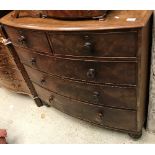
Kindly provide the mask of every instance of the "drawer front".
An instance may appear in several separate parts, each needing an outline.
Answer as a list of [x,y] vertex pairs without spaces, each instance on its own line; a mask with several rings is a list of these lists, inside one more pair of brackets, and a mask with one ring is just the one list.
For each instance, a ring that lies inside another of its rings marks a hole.
[[89,84],[84,83],[80,82],[76,82],[71,80],[63,79],[53,76],[49,76],[49,75],[31,68],[26,66],[25,67],[29,75],[31,80],[36,83],[42,87],[46,88],[51,91],[55,92],[58,94],[74,99],[85,102],[88,102],[92,104],[102,105],[112,107],[124,108],[129,109],[136,109],[136,88],[130,87],[129,88],[117,87],[104,86]]
[[118,62],[112,61],[106,62],[86,61],[78,60],[74,59],[64,59],[46,56],[30,52],[26,52],[26,50],[17,48],[16,49],[20,58],[22,62],[32,67],[45,72],[64,77],[77,80],[90,82],[112,84],[128,84],[135,85],[136,83],[136,68],[137,64],[134,62]]
[[53,46],[53,50],[55,54],[62,55],[84,56],[103,57],[136,57],[137,45],[137,32],[126,32],[96,33],[84,33],[80,32],[76,33],[71,33],[67,32],[69,33],[58,33],[50,34],[51,41]]
[[42,88],[35,84],[34,83],[35,89],[36,89],[39,96],[42,100],[56,108],[61,111],[75,117],[80,118],[87,121],[104,126],[105,126],[118,129],[134,131],[136,130],[136,111],[126,110],[116,109],[104,107],[93,105],[88,104],[70,99],[56,94],[46,90]]
[[50,53],[51,51],[50,46],[49,46],[47,38],[44,32],[40,31],[27,30],[23,29],[19,29],[5,26],[5,28],[9,37],[13,43],[13,44],[17,44],[17,45],[25,48],[29,48],[34,50],[37,51],[45,53]]
[[22,77],[22,76],[18,70],[12,68],[6,67],[0,67],[0,84],[6,87],[7,88],[17,92],[23,92],[29,94],[30,94],[30,92],[23,78]]

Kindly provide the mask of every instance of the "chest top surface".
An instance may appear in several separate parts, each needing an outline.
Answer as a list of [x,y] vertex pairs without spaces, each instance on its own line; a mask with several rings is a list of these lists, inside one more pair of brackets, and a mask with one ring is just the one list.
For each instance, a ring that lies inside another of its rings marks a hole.
[[143,10],[143,11],[136,10],[136,11],[129,10],[125,11],[121,11],[109,11],[109,12],[106,17],[105,20],[83,20],[82,22],[79,20],[75,21],[57,20],[59,19],[48,18],[42,19],[44,18],[32,18],[28,17],[22,18],[14,18],[13,15],[14,12],[12,12],[7,15],[0,20],[2,24],[11,26],[19,28],[34,29],[38,30],[57,31],[81,31],[100,30],[118,29],[133,28],[139,28],[145,26],[148,20],[152,13],[152,11]]

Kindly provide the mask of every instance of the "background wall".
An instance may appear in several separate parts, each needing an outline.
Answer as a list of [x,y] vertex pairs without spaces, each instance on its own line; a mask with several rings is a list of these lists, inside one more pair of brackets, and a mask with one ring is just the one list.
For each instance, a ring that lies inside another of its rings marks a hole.
[[149,104],[148,115],[148,119],[147,126],[148,130],[155,133],[155,10],[154,12],[154,16],[153,31],[153,42],[152,51],[151,66],[151,75],[150,79],[151,77],[150,84],[150,89]]

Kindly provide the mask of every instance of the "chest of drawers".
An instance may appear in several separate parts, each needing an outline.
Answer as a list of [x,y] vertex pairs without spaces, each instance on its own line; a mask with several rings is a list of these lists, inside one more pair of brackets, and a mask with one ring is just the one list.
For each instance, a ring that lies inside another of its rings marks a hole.
[[9,45],[13,55],[18,57],[21,64],[29,77],[30,81],[39,97],[44,103],[72,116],[79,118],[100,126],[129,133],[130,136],[140,138],[145,119],[145,113],[147,110],[147,89],[149,65],[148,60],[150,48],[151,17],[152,13],[151,11],[111,11],[107,16],[105,21],[95,20],[73,21],[66,21],[53,19],[29,18],[13,18],[12,13],[2,18],[3,29],[11,43]]

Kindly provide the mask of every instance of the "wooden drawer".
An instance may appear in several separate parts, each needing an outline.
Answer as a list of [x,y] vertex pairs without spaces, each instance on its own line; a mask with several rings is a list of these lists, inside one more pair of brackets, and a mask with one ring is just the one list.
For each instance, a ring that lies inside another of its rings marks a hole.
[[88,102],[94,104],[107,106],[112,107],[124,108],[129,109],[135,109],[137,108],[136,101],[136,88],[134,87],[122,88],[124,87],[106,86],[97,85],[82,83],[84,82],[76,82],[71,80],[63,79],[53,76],[49,76],[49,75],[39,71],[26,66],[25,67],[29,75],[31,80],[36,83],[42,87],[46,88],[61,95],[74,99],[85,102]]
[[41,55],[33,52],[30,52],[25,49],[19,48],[21,49],[17,48],[16,49],[20,58],[23,63],[27,65],[42,71],[45,72],[60,76],[65,77],[72,79],[83,81],[99,83],[114,84],[122,84],[122,85],[126,84],[135,85],[136,83],[136,68],[137,64],[134,62],[126,62],[120,61],[118,62],[114,61],[97,61],[86,61],[74,59],[66,59],[51,57],[45,55]]
[[34,85],[36,90],[39,96],[42,100],[56,108],[61,111],[70,115],[87,121],[104,126],[118,129],[134,131],[136,130],[136,111],[126,110],[117,109],[99,106],[93,105],[88,104],[67,98],[56,94],[46,90],[35,84]]
[[45,53],[50,53],[51,51],[46,35],[43,31],[39,31],[29,30],[14,28],[6,26],[5,27],[5,28],[9,37],[13,43],[14,44],[18,44],[16,45],[21,46],[25,48],[29,48],[34,50],[37,51]]
[[113,32],[101,33],[103,32],[97,33],[84,33],[80,32],[76,33],[71,32],[63,33],[51,33],[50,36],[54,53],[58,55],[82,56],[105,57],[136,57],[137,45],[137,32],[135,31],[128,32],[128,31],[125,32],[121,31],[123,32]]

